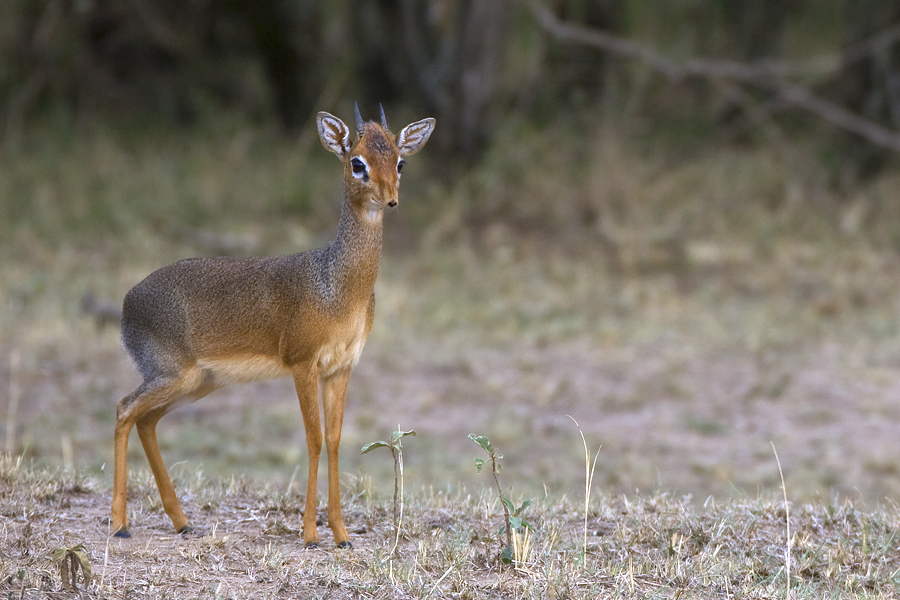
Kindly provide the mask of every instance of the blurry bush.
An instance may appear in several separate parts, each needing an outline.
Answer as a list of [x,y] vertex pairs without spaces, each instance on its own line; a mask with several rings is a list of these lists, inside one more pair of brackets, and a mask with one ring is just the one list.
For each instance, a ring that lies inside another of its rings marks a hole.
[[315,59],[320,50],[320,3],[316,0],[289,3],[276,0],[192,0],[6,0],[0,10],[0,74],[7,129],[19,127],[24,119],[43,112],[61,110],[75,118],[85,113],[150,115],[174,123],[193,122],[206,107],[236,106],[251,113],[273,110],[286,128],[295,128],[311,109],[318,93],[322,61]]
[[[733,114],[747,109],[728,100],[719,88],[696,81],[679,87],[663,82],[640,64],[630,64],[588,47],[559,44],[536,26],[524,0],[357,0],[349,4],[310,0],[6,0],[0,4],[0,115],[5,139],[15,141],[29,119],[53,115],[69,123],[96,116],[194,124],[231,110],[262,122],[277,121],[289,133],[309,124],[314,111],[358,98],[367,117],[381,101],[397,119],[408,117],[403,112],[435,115],[442,125],[436,143],[447,172],[474,164],[496,131],[499,120],[517,112],[540,124],[608,115],[649,117],[656,122],[686,122],[688,136],[719,129]],[[640,41],[673,58],[701,55],[747,60],[766,58],[808,58],[811,54],[833,52],[900,23],[897,2],[840,0],[826,5],[812,0],[680,0],[660,4],[651,0],[554,0],[546,4],[562,20]],[[895,39],[862,62],[856,61],[821,89],[856,114],[896,129],[900,112],[900,50]],[[886,153],[850,136],[863,149],[849,153],[858,174],[866,175],[886,164]],[[834,144],[839,150],[848,143],[843,136]]]

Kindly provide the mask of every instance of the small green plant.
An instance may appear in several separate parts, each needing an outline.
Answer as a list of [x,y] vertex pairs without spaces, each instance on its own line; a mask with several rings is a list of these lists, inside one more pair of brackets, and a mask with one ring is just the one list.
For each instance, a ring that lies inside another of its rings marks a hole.
[[62,582],[64,588],[71,591],[78,591],[78,581],[81,580],[85,588],[90,585],[91,577],[91,568],[84,545],[80,543],[74,546],[58,548],[52,552],[50,557],[51,561],[57,564]]
[[366,454],[374,449],[383,447],[390,449],[394,462],[394,473],[393,520],[395,528],[395,541],[392,553],[397,547],[399,540],[399,535],[402,519],[403,499],[403,471],[402,438],[416,435],[415,430],[402,431],[398,424],[398,430],[392,433],[389,441],[381,440],[369,443],[362,447],[360,454]]
[[531,499],[526,499],[518,508],[504,493],[500,483],[498,474],[501,468],[499,461],[504,456],[497,452],[490,440],[485,436],[481,436],[474,434],[467,436],[488,453],[488,460],[475,457],[476,470],[480,473],[487,462],[491,463],[491,470],[504,511],[505,524],[500,529],[498,533],[506,536],[506,546],[501,550],[500,559],[505,564],[521,561],[522,553],[515,550],[522,545],[514,543],[513,534],[533,529],[530,524],[523,516],[525,510],[531,503]]

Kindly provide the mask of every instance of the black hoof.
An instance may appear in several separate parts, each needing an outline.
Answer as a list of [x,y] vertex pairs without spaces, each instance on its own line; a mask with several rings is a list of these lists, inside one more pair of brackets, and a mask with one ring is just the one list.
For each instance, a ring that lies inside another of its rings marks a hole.
[[352,549],[353,547],[352,543],[349,541],[346,541],[339,543],[337,547],[343,549]]
[[195,527],[190,525],[186,525],[177,531],[178,533],[186,537],[200,537],[205,535],[205,531],[201,528]]
[[128,530],[123,528],[116,531],[113,535],[114,537],[125,538],[130,538],[131,534],[127,531]]
[[310,550],[319,548],[319,544],[316,542],[309,542],[305,544],[305,548]]

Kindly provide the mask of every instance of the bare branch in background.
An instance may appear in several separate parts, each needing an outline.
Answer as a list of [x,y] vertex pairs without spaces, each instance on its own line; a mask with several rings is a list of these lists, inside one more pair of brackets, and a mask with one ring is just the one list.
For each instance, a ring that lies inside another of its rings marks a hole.
[[746,63],[719,59],[696,58],[679,61],[664,55],[649,46],[599,30],[560,21],[546,6],[535,0],[524,2],[542,29],[558,41],[585,45],[626,58],[636,60],[657,71],[673,83],[694,78],[727,80],[774,92],[784,102],[808,112],[838,128],[855,134],[875,145],[900,153],[900,132],[858,115],[812,92],[805,86],[785,80],[789,77],[817,78],[835,74],[848,64],[881,51],[900,40],[900,26],[894,27],[850,48],[844,54],[819,57],[799,62],[763,60]]

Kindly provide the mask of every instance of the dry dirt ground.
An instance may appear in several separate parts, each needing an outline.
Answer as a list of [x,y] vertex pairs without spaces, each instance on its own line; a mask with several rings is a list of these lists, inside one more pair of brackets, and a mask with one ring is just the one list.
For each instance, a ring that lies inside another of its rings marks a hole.
[[[320,549],[304,550],[298,528],[301,499],[244,480],[196,481],[182,491],[204,536],[175,535],[156,502],[152,480],[139,476],[131,489],[132,538],[122,539],[109,536],[108,493],[83,476],[35,471],[3,457],[0,461],[0,592],[10,598],[282,598],[381,599],[412,598],[604,598],[720,598],[765,599],[784,596],[786,540],[790,537],[792,598],[850,597],[879,599],[897,597],[897,511],[862,512],[852,505],[794,504],[790,509],[791,537],[785,532],[786,506],[779,500],[708,502],[702,508],[664,494],[629,499],[595,496],[587,520],[578,502],[537,500],[526,513],[534,532],[516,537],[516,568],[498,562],[500,509],[493,495],[414,494],[406,500],[406,518],[396,547],[388,503],[361,492],[345,499],[345,516],[355,549],[336,549],[326,531]],[[81,552],[91,568],[91,581],[61,573],[51,559],[53,551],[66,548]]]
[[[184,539],[171,534],[136,438],[130,447],[131,497],[129,507],[135,538],[107,542],[114,406],[139,381],[112,327],[99,327],[78,303],[86,289],[103,298],[117,298],[168,254],[190,254],[183,248],[151,248],[146,259],[121,264],[110,255],[48,254],[43,265],[13,265],[3,272],[4,311],[0,335],[0,388],[6,397],[2,443],[27,464],[75,468],[97,479],[84,491],[76,481],[29,502],[7,501],[2,526],[13,543],[30,598],[52,574],[45,555],[52,549],[78,542],[89,545],[96,581],[123,597],[302,597],[312,587],[320,597],[393,597],[392,567],[384,560],[390,525],[384,505],[367,505],[372,492],[384,499],[393,487],[392,466],[386,451],[359,456],[359,447],[398,428],[418,431],[404,441],[407,488],[437,498],[456,498],[453,520],[472,518],[475,543],[440,541],[441,560],[404,584],[409,596],[426,597],[450,564],[458,564],[462,590],[472,564],[481,580],[472,597],[502,597],[522,582],[490,569],[488,536],[498,517],[489,475],[476,473],[472,459],[482,452],[466,435],[486,434],[504,456],[501,480],[512,498],[546,502],[583,497],[584,451],[576,420],[592,453],[600,446],[593,490],[614,515],[630,502],[673,502],[689,506],[780,497],[781,485],[773,444],[783,467],[787,495],[793,503],[814,502],[809,530],[848,500],[887,512],[886,525],[878,525],[884,549],[895,547],[896,498],[900,498],[900,326],[900,259],[894,254],[788,245],[717,264],[706,246],[683,272],[613,273],[600,262],[520,249],[484,256],[469,248],[413,257],[388,256],[379,282],[376,326],[351,382],[341,445],[345,506],[359,551],[345,555],[327,547],[313,555],[297,546],[306,449],[300,415],[289,381],[277,381],[224,389],[168,415],[159,426],[160,444],[189,517],[214,531],[200,539]],[[607,551],[589,581],[610,593],[638,597],[677,580],[677,570],[655,554],[675,542],[671,528],[657,528],[648,514],[614,527],[632,536]],[[809,541],[801,557],[813,562],[807,581],[852,587],[865,579],[872,552],[860,523],[846,521],[840,542]],[[725,574],[707,589],[705,571],[686,580],[696,597],[722,594],[746,580],[747,597],[770,597],[779,567],[779,510],[768,507],[769,532],[743,575]],[[409,526],[421,530],[410,542],[407,565],[417,564],[433,522],[444,532],[441,509],[426,504],[410,516]],[[882,553],[871,597],[888,597],[898,566],[892,554]],[[672,570],[645,580],[630,576],[629,545],[647,543],[647,568]],[[570,511],[558,517],[568,542],[566,569],[574,568],[580,518]],[[712,511],[699,531],[718,531],[735,516]],[[377,581],[384,594],[344,592],[355,581]],[[722,566],[715,544],[702,537],[703,559]],[[835,583],[834,574],[852,574],[854,583]],[[695,532],[680,512],[675,527]],[[529,597],[543,597],[550,574]],[[737,511],[755,523],[756,508]],[[15,597],[16,577],[3,584]],[[851,540],[860,550],[842,557]],[[556,569],[551,558],[541,568]]]
[[[481,452],[467,437],[468,433],[487,435],[505,456],[503,476],[516,494],[578,495],[584,476],[584,448],[573,418],[584,432],[592,453],[600,446],[594,485],[608,495],[661,491],[695,498],[753,497],[781,489],[773,443],[783,466],[789,494],[797,500],[848,498],[870,504],[892,504],[900,495],[900,349],[896,310],[900,305],[900,262],[893,253],[874,257],[854,275],[855,250],[839,260],[852,264],[801,270],[798,263],[819,261],[816,249],[774,249],[770,265],[754,256],[722,273],[694,268],[684,280],[666,273],[634,277],[612,276],[592,263],[563,256],[506,260],[458,254],[430,257],[388,257],[379,283],[376,327],[351,380],[342,441],[342,470],[348,486],[361,479],[385,493],[393,487],[389,455],[358,455],[358,448],[401,427],[419,432],[407,443],[406,464],[409,484],[442,490],[481,489],[488,481],[475,473],[472,458]],[[3,436],[14,433],[12,452],[43,464],[85,467],[111,482],[111,435],[116,401],[138,384],[138,376],[122,350],[115,327],[99,328],[78,307],[79,287],[61,292],[52,282],[73,275],[50,273],[33,296],[6,320],[0,354],[0,389],[18,398],[16,411],[8,410]],[[296,397],[288,380],[223,389],[164,418],[158,429],[164,455],[176,477],[245,475],[292,486],[305,477],[305,444]],[[84,279],[106,283],[113,298],[149,268],[138,264],[111,278],[100,263]],[[130,449],[130,467],[144,470],[146,463],[135,437]]]

